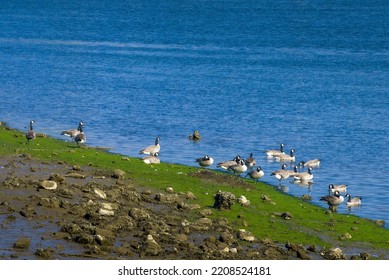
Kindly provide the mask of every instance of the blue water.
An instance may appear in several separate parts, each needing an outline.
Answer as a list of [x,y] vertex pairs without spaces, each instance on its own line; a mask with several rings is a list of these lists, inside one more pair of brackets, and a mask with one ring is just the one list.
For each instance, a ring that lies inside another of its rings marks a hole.
[[[318,198],[327,194],[328,184],[349,184],[349,194],[363,196],[363,206],[349,210],[344,204],[337,211],[374,219],[383,219],[389,226],[389,185],[386,176],[389,169],[388,159],[389,127],[389,2],[385,0],[337,1],[307,1],[299,0],[268,1],[206,0],[92,1],[10,1],[0,0],[0,120],[23,131],[31,118],[35,120],[37,130],[59,138],[62,130],[76,127],[79,120],[84,120],[88,145],[112,147],[112,152],[137,157],[140,149],[153,143],[156,136],[161,138],[161,161],[195,166],[194,159],[209,153],[217,162],[230,159],[238,154],[246,157],[252,152],[266,174],[262,181],[279,185],[269,174],[280,167],[280,163],[265,159],[264,151],[285,143],[286,149],[295,148],[297,161],[318,158],[322,159],[322,166],[314,171],[314,183],[310,187],[284,182],[280,189],[292,195],[310,194],[313,198],[312,203],[326,207]],[[198,143],[189,142],[188,137],[196,128],[204,138]]]

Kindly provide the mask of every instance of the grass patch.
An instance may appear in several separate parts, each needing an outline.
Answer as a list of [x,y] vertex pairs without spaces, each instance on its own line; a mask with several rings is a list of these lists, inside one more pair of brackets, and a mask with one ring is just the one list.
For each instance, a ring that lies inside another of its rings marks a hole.
[[[211,218],[221,218],[226,219],[238,229],[243,228],[253,233],[258,240],[268,238],[281,244],[289,242],[306,245],[317,245],[325,247],[342,246],[357,247],[363,244],[370,248],[389,250],[389,231],[376,225],[373,221],[351,215],[332,213],[323,208],[311,204],[300,199],[280,192],[272,186],[264,183],[258,183],[218,171],[205,171],[199,168],[174,164],[162,163],[158,165],[147,165],[138,159],[126,157],[122,155],[110,153],[102,149],[90,147],[79,147],[74,143],[47,137],[37,138],[28,144],[22,132],[0,125],[0,156],[15,155],[26,155],[47,162],[61,162],[83,166],[90,166],[107,170],[121,169],[130,177],[136,187],[143,187],[162,191],[171,186],[177,192],[192,192],[198,198],[195,202],[203,208],[212,207],[214,202],[213,197],[218,190],[230,192],[237,197],[243,195],[252,202],[246,207],[236,204],[228,211],[213,211]],[[280,214],[288,211],[293,217],[289,220],[283,219]],[[347,238],[348,233],[352,238]]]

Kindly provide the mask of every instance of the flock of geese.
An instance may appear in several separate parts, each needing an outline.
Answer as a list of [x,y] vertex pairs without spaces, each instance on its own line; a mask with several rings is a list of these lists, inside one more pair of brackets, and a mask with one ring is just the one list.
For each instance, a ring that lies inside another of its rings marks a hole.
[[[296,182],[304,184],[311,184],[314,176],[312,170],[320,166],[320,159],[313,159],[306,161],[302,161],[293,166],[293,170],[288,170],[286,162],[293,164],[296,160],[295,153],[295,149],[290,149],[290,153],[286,154],[284,151],[284,144],[280,144],[280,150],[266,150],[266,157],[282,163],[281,168],[269,174],[278,180],[280,184],[284,180],[291,178]],[[255,181],[257,181],[265,175],[265,174],[260,165],[254,169],[256,162],[252,154],[245,160],[238,155],[231,160],[217,163],[217,167],[231,172],[237,175],[247,172],[246,177],[248,176]],[[352,198],[350,194],[346,194],[344,198],[341,194],[347,192],[347,185],[338,185],[330,184],[328,187],[329,195],[320,197],[320,201],[327,203],[331,211],[336,211],[337,207],[345,201],[345,197],[347,198],[346,203],[347,207],[351,207],[361,205],[362,198],[358,196]],[[194,161],[202,167],[206,167],[210,166],[214,163],[214,159],[208,155],[203,156],[205,157],[198,158]],[[307,171],[299,172],[299,169],[302,169],[307,167]]]
[[[312,170],[320,166],[320,159],[314,159],[306,161],[302,161],[296,165],[293,166],[293,170],[288,170],[286,162],[293,164],[296,160],[295,153],[295,149],[291,148],[289,154],[284,153],[284,144],[280,144],[280,149],[270,150],[266,150],[266,157],[282,163],[281,169],[275,171],[270,174],[280,182],[292,177],[294,181],[309,184],[312,182],[314,176]],[[260,165],[256,167],[256,161],[251,153],[249,157],[244,159],[239,155],[235,156],[232,160],[217,163],[217,167],[230,172],[238,176],[246,172],[245,177],[249,177],[256,182],[265,175]],[[349,207],[361,205],[362,198],[357,196],[352,197],[347,193],[344,198],[341,194],[347,192],[347,185],[338,185],[330,184],[328,188],[330,194],[319,198],[320,200],[328,204],[331,211],[336,211],[337,206],[341,205],[347,197],[346,205]],[[160,148],[160,137],[156,137],[154,145],[148,146],[138,152],[146,156],[140,159],[147,164],[160,164],[159,156]],[[87,141],[83,129],[84,123],[80,121],[77,128],[62,131],[60,135],[68,136],[79,146]],[[196,159],[195,161],[200,167],[205,168],[214,164],[214,159],[208,155]],[[36,134],[33,128],[34,121],[32,119],[29,124],[29,128],[26,133],[26,138],[28,143],[32,140],[36,138]],[[299,169],[307,168],[307,171],[299,172]]]

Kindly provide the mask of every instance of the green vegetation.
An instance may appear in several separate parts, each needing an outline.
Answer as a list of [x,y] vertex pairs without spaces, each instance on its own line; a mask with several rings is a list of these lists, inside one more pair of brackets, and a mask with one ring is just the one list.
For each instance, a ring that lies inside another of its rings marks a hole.
[[[282,244],[289,242],[300,244],[307,246],[312,245],[327,247],[341,246],[350,248],[354,246],[379,249],[389,250],[389,230],[378,226],[374,221],[350,215],[332,213],[323,208],[315,206],[297,197],[293,197],[282,193],[272,186],[262,183],[255,183],[250,180],[240,179],[235,176],[216,171],[206,172],[199,168],[163,163],[156,165],[147,165],[136,158],[130,158],[108,152],[102,149],[89,147],[80,148],[74,143],[46,137],[39,137],[28,144],[23,133],[9,128],[4,125],[0,125],[0,156],[15,155],[27,155],[46,162],[63,162],[82,166],[87,165],[97,168],[113,170],[118,169],[124,170],[131,179],[136,187],[141,187],[164,190],[168,187],[172,187],[176,192],[193,192],[197,198],[196,203],[203,208],[212,207],[214,202],[213,195],[219,190],[231,192],[237,197],[243,195],[251,202],[249,206],[243,207],[237,203],[232,206],[231,210],[213,211],[211,218],[225,218],[238,229],[243,228],[253,233],[258,240],[267,238]],[[293,217],[289,220],[285,220],[278,215],[288,211]],[[342,238],[347,234],[351,235],[351,238]]]

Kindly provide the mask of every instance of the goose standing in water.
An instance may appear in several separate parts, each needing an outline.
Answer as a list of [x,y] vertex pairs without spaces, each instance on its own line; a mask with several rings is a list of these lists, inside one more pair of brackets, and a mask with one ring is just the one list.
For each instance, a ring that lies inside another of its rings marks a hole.
[[291,148],[289,156],[288,154],[279,154],[274,156],[275,159],[279,161],[284,161],[284,162],[286,161],[293,162],[295,161],[295,157],[294,152],[295,154],[295,149]]
[[301,161],[300,164],[302,167],[307,167],[318,168],[320,166],[321,160],[319,159],[313,159],[311,160],[305,161]]
[[205,156],[201,158],[198,158],[194,161],[196,162],[202,167],[206,167],[212,165],[214,161],[214,159],[210,157],[208,156],[210,155],[205,155]]
[[281,143],[280,146],[280,150],[266,150],[266,153],[267,157],[273,157],[280,154],[284,154],[284,144]]
[[259,179],[264,176],[264,172],[261,167],[262,166],[258,166],[255,170],[251,170],[246,176],[248,176],[256,182],[258,182]]
[[339,185],[330,184],[329,187],[328,186],[330,192],[333,193],[336,191],[342,192],[346,192],[347,190],[347,185],[343,184]]
[[271,176],[273,176],[280,181],[278,182],[281,183],[281,181],[285,180],[297,173],[297,167],[295,166],[293,171],[291,170],[286,170],[287,165],[286,164],[282,164],[281,169],[275,171],[271,173]]
[[77,129],[73,129],[65,130],[61,132],[61,135],[68,136],[69,136],[73,141],[77,134],[78,135],[82,130],[83,123],[84,122],[80,121]]
[[74,137],[74,141],[76,142],[79,147],[81,145],[79,144],[84,144],[86,141],[86,137],[83,131],[83,125],[80,125],[78,129],[79,129],[80,132]]
[[297,173],[293,175],[294,179],[298,181],[311,181],[313,179],[312,168],[313,167],[308,167],[308,171],[307,172],[303,172]]
[[25,134],[28,143],[29,143],[31,139],[32,140],[36,138],[36,134],[34,130],[33,131],[33,126],[34,122],[32,119],[29,124],[29,129],[26,133],[26,136]]
[[358,196],[352,198],[350,194],[346,194],[347,202],[346,200],[346,205],[349,207],[361,205],[361,203],[362,197],[358,197]]
[[332,211],[336,211],[337,206],[338,206],[343,203],[344,199],[344,197],[340,195],[339,191],[335,191],[333,195],[324,196],[320,198],[320,201],[324,201],[325,202],[329,205],[329,209]]
[[160,149],[160,143],[159,145],[160,139],[159,137],[156,137],[154,146],[153,144],[139,151],[139,154],[154,155],[156,154],[154,153],[159,153]]

